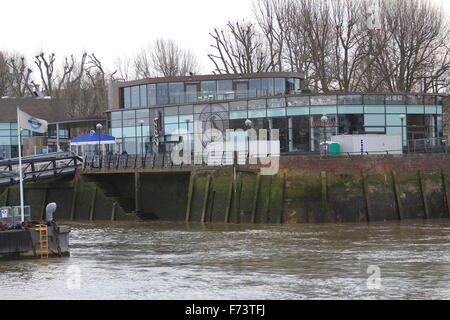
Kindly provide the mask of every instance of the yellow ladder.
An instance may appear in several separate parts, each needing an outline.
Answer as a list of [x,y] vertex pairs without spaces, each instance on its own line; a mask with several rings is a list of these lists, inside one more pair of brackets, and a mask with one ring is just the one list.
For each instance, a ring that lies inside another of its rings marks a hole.
[[35,231],[39,231],[40,247],[40,253],[41,259],[45,259],[44,258],[48,259],[48,229],[47,225],[41,224],[40,225],[36,225],[36,227]]

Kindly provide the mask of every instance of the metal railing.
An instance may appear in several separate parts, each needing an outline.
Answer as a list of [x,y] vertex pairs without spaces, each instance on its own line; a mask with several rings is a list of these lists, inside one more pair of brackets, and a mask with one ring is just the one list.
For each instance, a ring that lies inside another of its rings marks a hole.
[[448,137],[438,137],[436,138],[426,138],[422,139],[408,140],[407,146],[405,152],[410,153],[448,153]]

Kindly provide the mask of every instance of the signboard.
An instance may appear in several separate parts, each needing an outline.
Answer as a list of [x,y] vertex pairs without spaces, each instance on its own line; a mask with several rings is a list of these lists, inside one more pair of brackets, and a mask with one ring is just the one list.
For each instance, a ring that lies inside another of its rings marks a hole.
[[1,212],[1,217],[3,218],[7,218],[8,216],[8,210],[6,209],[2,209]]

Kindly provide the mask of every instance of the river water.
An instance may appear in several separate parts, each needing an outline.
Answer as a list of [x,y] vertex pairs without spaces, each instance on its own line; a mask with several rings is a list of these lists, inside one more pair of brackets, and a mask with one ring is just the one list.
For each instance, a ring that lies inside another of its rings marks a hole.
[[231,225],[221,224],[210,225],[154,222],[68,223],[72,229],[70,235],[71,257],[50,259],[46,262],[28,260],[0,262],[0,299],[175,299],[179,300],[250,299],[296,300],[301,299],[450,299],[450,220],[389,222],[366,224]]

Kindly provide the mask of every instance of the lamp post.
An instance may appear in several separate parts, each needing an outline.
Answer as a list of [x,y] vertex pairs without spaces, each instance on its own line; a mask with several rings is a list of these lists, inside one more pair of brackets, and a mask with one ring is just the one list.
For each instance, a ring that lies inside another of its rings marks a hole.
[[[403,124],[406,117],[406,115],[405,114],[401,114],[400,116],[399,114],[400,121],[401,119],[402,135],[402,150],[403,148],[403,135],[404,137],[403,130]],[[407,148],[408,146],[408,139],[406,139],[407,143]],[[408,151],[409,153],[409,150]]]
[[[326,125],[328,121],[328,118],[326,114],[323,114],[321,118],[321,124],[323,127],[323,148],[325,148],[325,147],[326,139]],[[326,152],[327,150],[325,149],[325,155],[328,152]]]
[[137,122],[139,123],[141,130],[141,150],[142,160],[144,157],[144,152],[143,135],[143,129],[144,119],[143,121],[142,119]]
[[101,123],[98,123],[96,126],[98,137],[98,154],[100,158],[100,143],[101,139],[100,132],[102,128],[103,127]]
[[[189,150],[189,152],[191,151],[190,138],[189,125],[190,119],[189,118],[185,119],[185,120],[187,128],[187,146],[184,147],[184,150]],[[190,160],[191,158],[191,154],[189,154]],[[184,151],[183,152],[184,154]]]

